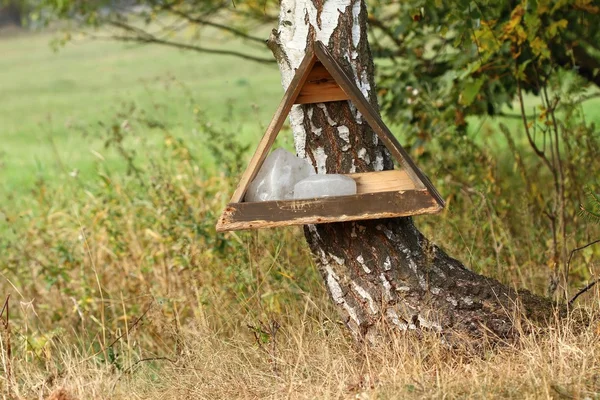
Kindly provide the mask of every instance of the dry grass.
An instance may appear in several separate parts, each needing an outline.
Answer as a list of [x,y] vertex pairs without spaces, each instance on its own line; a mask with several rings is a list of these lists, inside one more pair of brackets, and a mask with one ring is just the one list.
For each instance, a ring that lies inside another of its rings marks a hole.
[[[99,363],[71,342],[55,339],[49,348],[63,369],[60,373],[43,370],[24,360],[14,360],[14,371],[21,381],[15,394],[17,398],[86,399],[230,399],[285,398],[308,399],[477,398],[513,398],[517,399],[558,398],[598,398],[600,394],[600,343],[598,339],[600,326],[596,323],[585,328],[578,328],[573,321],[565,321],[549,331],[525,337],[520,345],[491,350],[480,356],[469,356],[459,350],[448,350],[436,336],[415,337],[410,335],[394,335],[381,347],[358,347],[343,327],[330,317],[333,311],[327,307],[325,296],[317,299],[306,296],[303,307],[281,315],[281,326],[274,335],[264,332],[257,342],[252,330],[246,326],[248,316],[206,315],[189,323],[179,333],[165,332],[177,336],[178,347],[169,359],[133,360],[129,366],[118,369],[113,366]],[[231,330],[225,332],[211,323],[215,319],[226,319]],[[56,396],[61,392],[72,397]],[[148,324],[157,323],[149,318]]]
[[[163,390],[158,396],[177,398],[299,398],[305,399],[374,398],[536,398],[557,396],[557,391],[575,398],[600,395],[600,364],[597,332],[592,329],[576,333],[572,327],[566,327],[539,338],[528,337],[520,348],[510,348],[491,352],[483,358],[466,358],[443,347],[437,338],[430,337],[420,340],[414,337],[395,336],[388,345],[377,348],[355,348],[351,339],[345,336],[343,329],[332,323],[323,330],[321,322],[307,319],[299,320],[281,331],[276,354],[261,350],[247,341],[225,341],[209,334],[199,334],[192,340],[181,367],[167,368],[170,372],[164,377]],[[157,396],[155,391],[145,393],[149,397]]]
[[[10,332],[0,325],[0,392],[10,399],[58,399],[319,398],[391,398],[600,398],[600,348],[597,313],[600,308],[598,287],[588,293],[577,303],[593,322],[582,329],[569,320],[538,334],[525,337],[518,347],[510,345],[477,356],[446,348],[436,336],[391,335],[381,347],[358,347],[338,320],[299,228],[221,235],[215,235],[214,224],[244,160],[245,150],[229,135],[198,121],[206,146],[224,170],[217,173],[205,171],[188,146],[165,131],[162,145],[148,145],[136,140],[135,132],[145,132],[147,121],[130,117],[126,132],[120,120],[111,122],[111,142],[130,169],[130,175],[112,172],[111,165],[99,160],[93,179],[66,178],[59,190],[40,179],[30,196],[24,197],[14,209],[0,207],[0,293],[11,296]],[[544,264],[549,258],[548,232],[528,212],[496,207],[484,192],[460,192],[445,215],[418,221],[426,234],[469,266],[508,283],[542,292],[550,271]],[[597,274],[598,246],[578,253],[571,272],[572,291]],[[573,245],[598,235],[598,226],[573,225],[569,239]],[[143,165],[120,137],[131,139],[137,152],[145,154]],[[506,204],[517,204],[512,198],[497,198]]]

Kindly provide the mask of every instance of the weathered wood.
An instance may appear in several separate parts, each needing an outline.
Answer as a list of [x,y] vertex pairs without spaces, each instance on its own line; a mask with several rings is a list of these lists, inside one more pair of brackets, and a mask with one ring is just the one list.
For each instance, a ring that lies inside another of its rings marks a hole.
[[335,80],[323,65],[322,63],[316,62],[310,73],[295,102],[297,104],[325,103],[326,102],[348,100],[349,98],[347,94],[342,90]]
[[389,170],[385,171],[369,172],[364,173],[344,174],[343,175],[351,178],[356,181],[357,189],[357,194],[370,193],[413,190],[417,189],[414,182],[404,170]]
[[283,97],[275,113],[248,166],[243,174],[231,200],[232,203],[241,202],[250,183],[254,178],[259,170],[284,123],[294,103],[306,81],[312,68],[316,61],[312,48],[307,51],[306,56],[297,70],[293,79]]
[[[296,72],[275,114],[245,172],[227,208],[219,220],[217,230],[236,230],[299,224],[310,224],[396,217],[436,212],[444,207],[444,201],[428,179],[418,168],[387,127],[356,85],[320,41],[308,48],[306,55]],[[316,102],[333,101],[347,99],[351,100],[403,168],[399,171],[382,171],[348,175],[357,181],[357,195],[298,201],[283,201],[252,203],[243,203],[242,200],[250,183],[256,175],[265,159],[293,104],[301,102]],[[318,88],[326,84],[327,91]]]
[[244,203],[232,203],[227,206],[217,225],[217,231],[224,231],[278,227],[279,226],[314,224],[370,219],[391,218],[412,215],[427,214],[439,212],[442,208],[426,189],[394,192],[364,193],[355,195],[301,200],[271,201]]
[[412,160],[408,154],[389,130],[377,112],[364,96],[360,89],[355,85],[354,80],[349,77],[339,63],[337,62],[323,43],[317,41],[314,45],[314,53],[318,59],[328,70],[353,103],[386,146],[394,158],[398,160],[410,175],[418,186],[419,181],[426,187],[442,207],[444,206],[444,200],[426,176],[421,171]]
[[413,181],[404,170],[386,170],[388,171],[368,172],[364,173],[346,174],[345,175],[355,180],[357,184],[357,194],[370,193],[413,190],[417,189]]

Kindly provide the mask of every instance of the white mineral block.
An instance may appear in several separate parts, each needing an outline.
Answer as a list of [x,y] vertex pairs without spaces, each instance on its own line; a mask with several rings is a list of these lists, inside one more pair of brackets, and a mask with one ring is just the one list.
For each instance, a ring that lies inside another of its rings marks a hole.
[[320,174],[311,176],[297,183],[294,188],[294,199],[300,199],[315,198],[333,196],[338,196],[353,195],[357,193],[357,188],[356,183],[353,179],[343,175],[333,174]]
[[287,200],[293,198],[293,192],[295,184],[311,175],[315,175],[315,170],[308,160],[299,158],[284,149],[278,148],[273,151],[265,160],[262,166],[254,179],[249,186],[245,198],[245,202],[253,202],[275,200]]

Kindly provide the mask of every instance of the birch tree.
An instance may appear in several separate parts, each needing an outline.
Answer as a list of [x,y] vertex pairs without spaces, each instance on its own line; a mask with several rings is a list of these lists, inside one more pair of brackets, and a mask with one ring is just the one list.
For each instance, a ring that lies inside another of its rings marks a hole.
[[[491,336],[503,339],[513,339],[518,335],[515,327],[520,315],[535,321],[551,316],[552,304],[526,291],[516,291],[492,279],[476,274],[448,255],[419,232],[411,218],[389,219],[305,226],[305,235],[333,301],[337,305],[341,317],[358,340],[377,341],[387,329],[402,331],[433,331],[452,339],[457,331],[473,337]],[[364,0],[281,0],[278,27],[273,30],[268,43],[279,65],[283,88],[287,88],[310,43],[316,40],[323,42],[356,82],[367,99],[376,107],[377,101],[374,79],[374,66],[367,36],[367,10]],[[290,118],[297,154],[310,160],[319,173],[349,173],[386,170],[394,167],[389,153],[349,101],[294,106]]]

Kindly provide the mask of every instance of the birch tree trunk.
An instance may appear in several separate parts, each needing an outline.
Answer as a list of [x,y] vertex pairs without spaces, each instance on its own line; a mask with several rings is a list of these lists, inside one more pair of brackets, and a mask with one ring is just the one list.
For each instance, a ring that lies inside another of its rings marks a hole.
[[[305,235],[333,300],[337,305],[342,317],[357,339],[375,341],[387,330],[433,330],[449,338],[456,332],[468,333],[471,337],[481,337],[489,333],[498,338],[511,339],[516,337],[514,309],[517,304],[527,317],[534,319],[545,318],[551,314],[552,304],[525,291],[517,292],[492,279],[475,274],[429,241],[417,230],[411,218],[392,219],[305,226]],[[367,12],[364,0],[282,0],[279,26],[272,33],[268,43],[279,63],[283,87],[287,88],[304,55],[308,42],[319,40],[326,44],[336,58],[354,78],[367,99],[378,108],[374,80],[374,67],[367,38]],[[297,155],[310,159],[319,173],[349,173],[393,169],[393,162],[387,150],[350,102],[341,101],[331,103],[293,106],[290,118]]]

